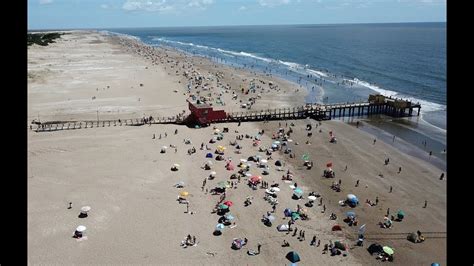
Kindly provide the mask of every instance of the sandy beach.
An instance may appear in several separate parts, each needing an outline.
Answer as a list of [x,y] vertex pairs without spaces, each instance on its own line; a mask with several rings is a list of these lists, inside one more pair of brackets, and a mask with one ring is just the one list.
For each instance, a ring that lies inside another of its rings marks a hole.
[[[38,133],[28,129],[28,264],[73,264],[260,265],[290,265],[285,256],[289,251],[299,252],[301,265],[373,265],[387,263],[402,265],[428,265],[434,262],[446,265],[446,179],[438,180],[442,171],[427,162],[403,153],[352,125],[338,121],[299,120],[243,123],[218,124],[198,129],[175,125],[146,125],[138,127],[121,126]],[[245,111],[240,104],[255,100],[251,110],[301,106],[307,93],[296,84],[271,76],[217,64],[204,58],[189,56],[167,48],[148,48],[132,39],[93,32],[72,31],[46,47],[34,45],[28,48],[28,127],[32,121],[116,119],[171,116],[189,112],[186,100],[191,95],[203,96],[217,108],[229,111]],[[267,176],[253,163],[249,171],[252,175],[261,175],[268,184],[278,183],[280,188],[273,226],[267,228],[260,219],[273,208],[264,200],[265,188],[252,189],[247,185],[249,177],[242,177],[240,182],[229,177],[240,169],[226,170],[226,161],[230,160],[237,166],[240,159],[258,155],[265,159],[269,156],[258,150],[261,146],[270,147],[279,128],[291,129],[291,153],[286,154],[283,149],[272,153]],[[235,227],[226,226],[219,237],[212,235],[220,217],[211,211],[221,197],[208,192],[222,181],[234,181],[237,187],[227,189],[225,199],[233,202],[230,211],[234,217]],[[283,214],[286,208],[296,209],[298,204],[307,210],[308,220],[298,219],[292,226],[305,231],[305,241],[300,241],[293,233],[277,232],[276,225],[289,223]],[[394,262],[381,262],[367,252],[367,247],[374,242],[395,249]],[[402,222],[395,222],[390,230],[376,225],[383,220],[388,208],[393,216],[400,209],[407,214]],[[350,248],[341,255],[323,254],[323,247],[330,242],[341,241]],[[326,211],[316,202],[313,207],[304,207],[310,190],[321,195]],[[338,202],[345,199],[347,194],[355,194],[361,202],[357,207],[340,206]],[[406,239],[407,234],[418,230],[425,233],[426,241],[414,244]],[[360,225],[349,227],[343,220],[347,211],[355,211]],[[358,227],[366,223],[364,247],[355,246]],[[303,199],[293,200],[290,186],[296,182],[304,192]],[[249,243],[240,250],[231,249],[233,238],[247,238]],[[179,244],[189,234],[196,237],[197,245],[184,248]],[[223,131],[224,127],[230,130],[216,143],[209,143],[215,135],[213,126]],[[332,162],[336,178],[323,178],[322,174],[328,162]],[[78,239],[72,237],[78,225],[87,226],[86,238]],[[182,191],[188,191],[189,211],[176,200]],[[214,151],[218,145],[225,146],[224,160],[216,161]],[[243,134],[240,153],[229,143]],[[82,206],[91,206],[88,218],[78,218]],[[308,171],[303,165],[305,153],[315,165]],[[282,177],[289,169],[293,174],[293,182],[283,182]],[[262,244],[260,255],[248,256],[247,250],[257,250],[258,243]],[[331,190],[331,184],[341,179],[341,192]],[[241,87],[248,89],[252,81],[255,85],[255,93],[242,93]],[[262,130],[260,145],[254,147],[253,138]],[[318,247],[309,245],[314,234],[321,243]],[[329,143],[329,131],[336,135],[338,143]],[[212,171],[216,171],[216,177],[201,187]],[[377,196],[379,200],[377,207],[366,204],[366,199],[374,201]],[[213,163],[211,171],[201,167],[210,159]],[[254,197],[252,204],[244,207],[246,196]],[[278,159],[284,163],[280,172],[274,164]],[[334,232],[330,229],[337,223],[344,229]],[[312,126],[312,136],[308,136],[306,126],[309,122]],[[179,171],[170,171],[173,164],[180,164]],[[168,147],[167,153],[159,153],[163,145]],[[290,243],[290,247],[282,247],[283,239]],[[329,218],[331,213],[338,215],[336,221]],[[179,182],[185,183],[183,188],[174,187]],[[187,154],[193,146],[197,153]],[[210,151],[215,158],[205,158]]]

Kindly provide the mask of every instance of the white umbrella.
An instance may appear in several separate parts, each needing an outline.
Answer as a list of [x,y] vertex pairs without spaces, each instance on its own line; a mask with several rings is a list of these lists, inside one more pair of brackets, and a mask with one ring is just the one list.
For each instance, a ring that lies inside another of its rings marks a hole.
[[173,166],[177,168],[181,167],[180,166],[179,164],[174,164]]
[[266,189],[266,192],[269,194],[275,194],[275,192],[269,189]]
[[277,192],[281,191],[280,190],[280,188],[276,187],[275,187],[271,189],[274,191]]
[[263,164],[269,163],[268,162],[268,160],[264,159],[263,159],[259,161]]
[[253,175],[249,173],[246,173],[245,176],[247,177],[251,177]]
[[162,149],[167,149],[169,147],[165,146],[162,146]]
[[275,141],[272,143],[277,145],[281,143],[280,141]]
[[216,173],[217,172],[214,171],[210,172],[210,175],[216,175]]
[[81,225],[77,227],[76,230],[77,232],[81,232],[81,233],[85,231],[87,228],[85,226]]
[[81,208],[82,213],[83,212],[87,212],[91,210],[91,207],[89,206],[85,206]]
[[314,195],[308,197],[308,199],[312,201],[315,201],[317,199],[316,196],[312,196]]
[[288,186],[292,189],[293,189],[297,188],[293,185]]
[[213,164],[212,161],[207,161],[208,166],[209,165],[212,165]]
[[240,159],[240,162],[245,163],[248,161],[245,159]]
[[286,140],[289,142],[293,142],[293,140],[291,139]]

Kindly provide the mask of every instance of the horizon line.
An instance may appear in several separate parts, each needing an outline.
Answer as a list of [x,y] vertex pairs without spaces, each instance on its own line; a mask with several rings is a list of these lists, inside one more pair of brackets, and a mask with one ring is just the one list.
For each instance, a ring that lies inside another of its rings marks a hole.
[[229,27],[252,26],[305,26],[316,25],[320,26],[343,25],[356,25],[379,24],[412,24],[435,23],[447,23],[447,21],[425,21],[423,22],[368,22],[346,23],[306,23],[284,24],[250,24],[228,25],[207,25],[169,26],[149,26],[141,27],[131,26],[109,27],[79,28],[37,28],[27,29],[27,31],[43,31],[66,30],[89,30],[112,29],[133,29],[156,28],[182,28],[205,27]]

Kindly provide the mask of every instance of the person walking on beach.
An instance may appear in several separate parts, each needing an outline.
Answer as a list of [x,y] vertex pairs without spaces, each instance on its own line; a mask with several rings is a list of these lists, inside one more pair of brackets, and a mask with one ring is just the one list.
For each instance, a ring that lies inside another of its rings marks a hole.
[[68,209],[71,209],[72,207],[72,202],[69,202],[69,206]]
[[319,247],[320,245],[320,239],[319,239],[317,244],[316,247]]
[[443,180],[444,178],[444,174],[445,176],[444,172],[443,172],[440,177],[439,180]]
[[155,139],[155,135],[154,133],[152,139]]
[[376,141],[376,139],[373,140],[373,145],[375,145]]
[[319,205],[322,205],[323,198],[321,196],[320,200]]
[[426,208],[427,206],[427,200],[425,200],[423,208]]
[[275,213],[276,208],[276,204],[272,205],[272,213]]
[[348,167],[346,164],[344,171],[347,171]]
[[327,206],[323,205],[323,211],[321,212],[325,213],[326,209],[326,207]]
[[165,132],[165,139],[167,136],[167,132]]
[[359,185],[359,181],[361,180],[357,180],[356,183],[355,187],[358,187]]
[[390,188],[389,193],[392,193],[392,189],[393,189],[391,185]]
[[398,173],[400,173],[402,169],[402,167],[399,167],[399,169]]
[[375,200],[375,205],[378,205],[379,200],[378,197],[378,195]]
[[261,249],[261,245],[262,244],[258,243],[257,248],[257,254],[260,254]]
[[316,235],[314,235],[310,243],[311,247],[312,246],[316,244]]
[[163,138],[162,137],[161,133],[159,136],[159,139]]
[[298,230],[296,226],[294,232],[292,236],[296,236]]
[[388,217],[390,213],[390,208],[387,208],[387,211],[386,216]]
[[300,240],[303,241],[305,240],[305,231],[302,231],[302,235]]

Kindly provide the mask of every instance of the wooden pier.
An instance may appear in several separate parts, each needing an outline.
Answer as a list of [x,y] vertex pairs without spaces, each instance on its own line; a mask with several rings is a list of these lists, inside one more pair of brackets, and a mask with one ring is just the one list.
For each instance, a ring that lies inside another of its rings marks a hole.
[[[283,108],[266,110],[239,112],[233,112],[226,115],[213,118],[209,123],[247,122],[256,121],[285,120],[290,120],[311,118],[320,121],[343,117],[355,117],[368,116],[382,114],[394,117],[401,117],[412,116],[415,109],[417,109],[417,115],[420,114],[421,105],[412,103],[405,100],[388,98],[378,95],[371,95],[368,102],[348,103],[320,105],[321,104],[308,104],[304,106],[289,108]],[[153,119],[145,123],[145,119],[137,119],[90,121],[53,121],[35,124],[36,128],[30,127],[37,132],[43,132],[63,130],[69,130],[100,127],[123,126],[141,126],[147,124],[191,124],[188,118],[189,117],[176,116]]]

